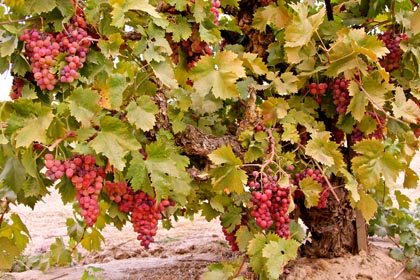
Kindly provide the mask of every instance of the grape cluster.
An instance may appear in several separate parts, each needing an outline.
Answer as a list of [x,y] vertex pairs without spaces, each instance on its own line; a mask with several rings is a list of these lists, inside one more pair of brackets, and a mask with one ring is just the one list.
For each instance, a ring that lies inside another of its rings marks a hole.
[[274,1],[272,0],[261,0],[260,3],[261,1],[261,6],[263,6],[263,7],[268,5]]
[[[329,191],[327,182],[320,170],[317,169],[307,168],[296,174],[295,174],[294,178],[296,179],[291,182],[299,186],[299,182],[306,178],[310,177],[315,181],[321,185],[323,189],[319,194],[319,198],[317,208],[319,209],[326,208],[328,203]],[[293,194],[295,201],[300,200],[298,199],[304,198],[304,193],[298,188]]]
[[77,70],[83,67],[89,48],[91,41],[86,30],[87,24],[82,16],[76,15],[71,18],[69,23],[65,25],[65,30],[60,33],[55,33],[43,32],[35,29],[29,30],[25,30],[23,35],[18,38],[25,43],[25,54],[29,60],[34,78],[37,84],[42,90],[46,89],[50,91],[54,89],[58,81],[56,70],[57,66],[62,66],[60,73],[60,82],[65,83],[70,83],[79,78],[80,76]]
[[24,83],[22,79],[17,77],[14,77],[12,84],[12,87],[10,93],[10,98],[13,100],[19,99],[22,95],[22,91],[23,89]]
[[318,104],[321,104],[322,100],[321,95],[325,94],[328,87],[328,84],[326,83],[320,83],[318,84],[314,82],[313,82],[309,84],[309,93],[313,95]]
[[254,180],[249,182],[249,186],[252,191],[252,196],[251,201],[253,205],[252,207],[251,216],[256,219],[256,223],[262,230],[267,229],[274,225],[274,232],[281,237],[288,238],[290,237],[289,225],[290,219],[288,215],[288,211],[290,203],[290,187],[283,187],[278,185],[277,180],[277,176],[269,175],[273,173],[269,170],[268,174],[261,174],[257,171],[253,172]]
[[344,79],[345,78],[337,78],[332,81],[329,84],[330,89],[332,89],[333,93],[333,102],[334,104],[337,108],[336,109],[339,114],[343,114],[345,113],[350,102],[350,97],[348,89],[349,81]]
[[84,218],[87,225],[92,227],[99,215],[99,209],[98,198],[102,188],[105,175],[104,168],[96,166],[96,161],[94,157],[90,155],[74,155],[69,159],[65,161],[54,159],[53,154],[45,154],[45,166],[47,169],[46,174],[50,179],[54,181],[59,179],[65,175],[66,177],[70,179],[76,190],[76,197],[82,210],[81,214]]
[[378,35],[378,39],[382,40],[387,48],[390,52],[384,57],[380,61],[381,66],[385,68],[385,70],[389,72],[400,69],[400,63],[403,52],[400,47],[400,42],[403,40],[407,40],[408,36],[405,34],[397,34],[393,31],[388,31]]
[[131,220],[135,232],[138,233],[137,239],[140,240],[143,247],[148,248],[150,243],[154,242],[154,237],[156,234],[158,226],[158,221],[162,219],[162,215],[161,213],[166,207],[174,205],[174,202],[167,200],[163,200],[157,205],[156,199],[139,190],[135,191],[125,182],[114,182],[106,181],[104,189],[112,201],[115,201],[119,206],[120,211],[127,213],[131,216]]
[[214,16],[215,18],[214,23],[217,25],[219,25],[219,9],[221,4],[220,0],[211,0],[211,6],[210,11]]
[[200,40],[198,25],[194,25],[192,29],[192,34],[189,39],[185,40],[181,40],[180,42],[174,42],[169,34],[166,35],[166,39],[167,39],[171,47],[172,51],[171,58],[174,64],[178,64],[179,60],[179,51],[185,54],[186,58],[186,65],[187,71],[194,67],[196,63],[202,55],[211,55],[213,52],[209,45],[205,42]]
[[376,120],[376,127],[375,131],[370,134],[366,136],[365,133],[360,130],[359,125],[356,125],[353,130],[350,139],[351,143],[356,143],[366,138],[369,139],[384,139],[384,128],[386,124],[386,119],[378,114],[374,111],[370,111],[370,112],[365,113],[374,119]]

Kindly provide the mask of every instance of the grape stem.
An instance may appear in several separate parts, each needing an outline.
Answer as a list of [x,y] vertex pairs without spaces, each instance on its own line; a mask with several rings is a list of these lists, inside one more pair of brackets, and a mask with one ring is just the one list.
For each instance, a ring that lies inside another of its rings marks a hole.
[[313,158],[312,160],[317,167],[321,172],[324,178],[325,179],[328,186],[329,191],[333,194],[334,198],[339,202],[340,200],[335,192],[333,187],[327,176],[325,175],[324,171],[317,161],[316,162]]
[[84,238],[84,236],[87,230],[87,226],[85,226],[83,230],[82,236],[81,237],[71,249],[72,250],[70,250],[72,254],[76,249],[80,243],[81,243]]
[[238,270],[234,276],[234,278],[240,277],[238,276],[240,275],[247,260],[247,255],[245,255]]

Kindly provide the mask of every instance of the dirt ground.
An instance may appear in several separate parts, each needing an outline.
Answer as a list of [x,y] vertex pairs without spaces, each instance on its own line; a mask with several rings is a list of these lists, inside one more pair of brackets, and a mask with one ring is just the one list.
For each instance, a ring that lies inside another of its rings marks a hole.
[[[86,253],[82,262],[69,267],[53,267],[45,273],[35,270],[16,273],[0,274],[0,280],[76,280],[81,278],[88,266],[103,269],[95,274],[105,280],[189,280],[198,279],[205,272],[208,265],[232,258],[232,254],[227,246],[218,221],[208,222],[199,216],[193,221],[183,219],[173,224],[174,228],[170,230],[160,229],[156,237],[156,242],[150,246],[150,250],[145,250],[140,246],[130,224],[125,226],[121,232],[112,227],[106,227],[103,232],[106,241],[101,252]],[[289,274],[282,279],[299,280],[303,279],[318,280],[378,280],[399,279],[411,280],[420,279],[420,273],[404,271],[404,265],[389,257],[388,250],[393,245],[385,240],[377,239],[370,239],[369,251],[333,259],[313,259],[301,258],[293,262],[288,266]],[[19,214],[31,233],[31,241],[26,251],[27,254],[45,252],[57,237],[62,237],[66,242],[66,217],[72,217],[71,205],[62,205],[59,194],[54,191],[38,204],[33,212],[30,208],[20,206],[12,209]],[[420,189],[407,191],[410,197],[420,196]],[[414,163],[415,167],[420,174],[420,155]]]

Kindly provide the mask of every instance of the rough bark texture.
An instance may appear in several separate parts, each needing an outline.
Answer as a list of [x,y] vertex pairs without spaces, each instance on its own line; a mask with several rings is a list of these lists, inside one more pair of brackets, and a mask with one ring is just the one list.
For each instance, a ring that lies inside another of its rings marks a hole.
[[355,222],[355,212],[350,205],[346,197],[346,191],[343,187],[334,190],[339,198],[339,202],[330,194],[327,208],[321,209],[314,207],[309,209],[305,207],[303,201],[297,202],[298,214],[311,233],[311,240],[306,242],[302,248],[302,254],[311,257],[325,257],[329,258],[342,256],[347,253],[357,253],[357,244]]

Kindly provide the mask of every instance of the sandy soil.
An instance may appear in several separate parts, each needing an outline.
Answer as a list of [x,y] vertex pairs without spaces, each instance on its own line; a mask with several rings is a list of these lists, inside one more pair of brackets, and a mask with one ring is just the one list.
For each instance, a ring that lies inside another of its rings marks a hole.
[[[121,232],[112,227],[106,227],[103,232],[106,241],[101,252],[86,253],[82,262],[69,267],[55,267],[45,273],[35,270],[16,273],[0,274],[0,280],[73,280],[80,279],[84,271],[91,266],[104,269],[96,275],[106,280],[189,280],[198,279],[205,272],[207,265],[232,258],[232,254],[226,244],[220,225],[217,221],[209,222],[198,216],[194,221],[182,219],[174,224],[174,228],[170,230],[160,229],[156,237],[156,242],[150,246],[150,250],[145,250],[140,246],[130,225],[125,226]],[[371,238],[368,252],[332,259],[312,259],[302,258],[288,265],[289,274],[281,279],[296,280],[306,279],[319,280],[373,280],[402,279],[411,280],[420,279],[420,274],[413,272],[409,273],[404,270],[403,264],[395,261],[388,256],[388,249],[393,245],[385,240]],[[62,237],[66,242],[66,217],[72,217],[71,206],[62,204],[58,193],[54,191],[41,202],[37,204],[34,212],[29,208],[21,206],[12,209],[19,214],[31,233],[31,241],[27,249],[26,254],[45,252],[57,237]],[[411,197],[420,196],[420,189],[406,191]],[[420,172],[420,155],[415,162],[415,168]]]

